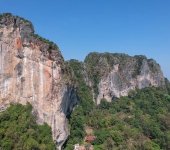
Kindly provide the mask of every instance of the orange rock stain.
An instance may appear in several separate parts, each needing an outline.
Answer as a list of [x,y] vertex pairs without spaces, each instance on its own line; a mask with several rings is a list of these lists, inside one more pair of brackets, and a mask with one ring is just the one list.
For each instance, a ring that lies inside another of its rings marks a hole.
[[17,40],[17,49],[21,49],[22,47],[22,42],[20,37],[18,37]]
[[47,79],[51,78],[51,73],[47,70],[49,69],[43,68],[43,71],[46,78]]

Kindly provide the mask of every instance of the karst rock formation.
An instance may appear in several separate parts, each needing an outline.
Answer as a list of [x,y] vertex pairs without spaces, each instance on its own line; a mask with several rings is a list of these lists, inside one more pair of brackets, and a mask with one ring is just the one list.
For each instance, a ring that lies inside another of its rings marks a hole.
[[73,107],[77,102],[76,90],[74,85],[69,85],[69,80],[63,72],[65,71],[65,67],[64,60],[58,48],[55,44],[47,42],[43,39],[35,38],[34,31],[32,23],[19,17],[13,16],[9,14],[5,14],[0,21],[0,104],[1,108],[5,108],[9,106],[10,103],[18,103],[25,104],[29,101],[33,107],[33,113],[36,118],[37,123],[41,124],[45,122],[49,124],[52,128],[52,133],[53,139],[58,146],[58,150],[67,138],[69,134],[68,124],[66,119],[66,115],[71,111]]
[[[19,17],[8,14],[2,14],[0,17],[0,111],[4,111],[11,103],[20,103],[24,105],[28,102],[32,104],[33,108],[32,112],[39,124],[43,124],[45,122],[52,127],[52,136],[59,150],[68,137],[69,135],[69,128],[66,115],[69,115],[78,101],[77,92],[77,85],[71,82],[71,77],[74,76],[74,73],[69,74],[67,70],[67,64],[64,60],[56,44],[49,41],[34,34],[34,28],[31,22]],[[96,98],[94,96],[94,100],[98,105],[103,97],[110,102],[115,97],[126,96],[129,92],[137,87],[142,88],[152,85],[153,86],[161,86],[165,84],[164,77],[159,65],[153,60],[149,60],[142,57],[132,57],[122,54],[111,54],[105,53],[101,54],[97,53],[90,53],[82,64],[82,69],[81,71],[86,85],[91,87],[93,94],[96,94],[93,89],[94,85],[93,74],[94,70],[98,79],[97,85],[98,91]]]

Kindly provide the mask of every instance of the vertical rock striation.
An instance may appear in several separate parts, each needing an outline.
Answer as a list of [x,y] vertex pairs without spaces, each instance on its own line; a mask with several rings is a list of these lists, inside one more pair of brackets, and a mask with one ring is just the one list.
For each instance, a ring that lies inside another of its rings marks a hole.
[[46,122],[52,127],[52,132],[54,140],[58,146],[59,150],[67,138],[69,134],[68,124],[66,119],[66,115],[70,113],[74,105],[77,103],[76,88],[75,88],[69,84],[69,78],[65,75],[66,71],[65,67],[66,68],[64,60],[57,46],[57,45],[34,34],[34,31],[32,23],[22,18],[14,16],[10,14],[4,14],[0,16],[0,106],[5,109],[11,103],[18,103],[25,104],[29,101],[33,107],[33,113],[36,119],[39,124]]
[[132,57],[125,54],[113,53],[91,53],[85,58],[86,71],[88,75],[86,75],[85,79],[89,78],[88,79],[88,83],[86,79],[85,82],[94,89],[95,88],[97,89],[95,93],[96,93],[96,100],[97,104],[99,104],[101,99],[104,98],[109,102],[115,98],[119,98],[121,96],[127,96],[130,91],[135,90],[135,88],[139,88],[139,89],[150,86],[154,86],[156,87],[165,85],[164,77],[160,67],[153,59],[148,59],[144,56],[141,55]]
[[[2,112],[8,107],[11,102],[25,104],[29,101],[33,107],[33,113],[39,125],[46,121],[52,128],[53,138],[57,145],[59,150],[69,135],[69,129],[66,116],[69,115],[77,101],[76,87],[70,83],[72,81],[76,83],[77,81],[84,82],[90,87],[93,94],[93,97],[98,105],[103,97],[108,101],[110,101],[121,96],[127,96],[130,91],[135,89],[136,87],[140,89],[151,85],[156,87],[165,85],[164,77],[160,67],[153,59],[148,59],[144,56],[136,56],[132,57],[124,54],[100,53],[90,53],[85,59],[84,63],[73,60],[69,62],[67,66],[56,44],[49,41],[34,34],[34,29],[32,23],[22,18],[8,14],[0,15],[0,112]],[[73,64],[75,69],[70,75],[68,70],[71,70]],[[74,74],[78,76],[75,79],[70,79],[71,75],[74,78]]]

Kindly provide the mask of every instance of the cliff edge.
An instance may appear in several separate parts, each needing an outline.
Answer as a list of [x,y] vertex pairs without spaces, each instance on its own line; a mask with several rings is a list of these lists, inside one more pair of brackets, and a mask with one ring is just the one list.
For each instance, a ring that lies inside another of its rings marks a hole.
[[39,124],[46,122],[52,127],[52,133],[53,139],[56,143],[59,150],[68,137],[69,133],[68,125],[66,115],[70,113],[73,107],[77,103],[76,88],[70,84],[69,78],[67,74],[67,67],[57,45],[35,34],[33,26],[31,22],[19,17],[7,13],[0,15],[0,104],[2,108],[7,108],[11,102],[25,104],[29,101],[33,107],[33,113],[36,119]]
[[73,60],[65,62],[57,45],[50,41],[34,34],[34,28],[31,22],[20,17],[7,13],[0,15],[0,112],[5,110],[11,103],[20,103],[24,105],[28,102],[32,104],[33,108],[33,114],[39,124],[43,124],[45,122],[52,127],[52,133],[53,139],[56,143],[59,150],[70,134],[69,128],[66,116],[69,115],[78,101],[77,92],[77,87],[82,83],[88,87],[89,91],[91,90],[93,96],[93,100],[96,104],[100,104],[101,99],[105,99],[110,102],[111,101],[122,96],[127,96],[129,92],[137,88],[141,89],[145,87],[152,86],[156,87],[166,85],[165,80],[159,64],[157,64],[155,60],[145,58],[147,57],[141,55],[132,57],[126,54],[112,53],[91,53],[87,55],[84,62]]
[[130,91],[135,90],[135,88],[137,88],[141,89],[148,86],[161,87],[165,85],[165,81],[162,70],[161,69],[159,64],[157,64],[155,60],[151,59],[147,59],[146,56],[140,55],[135,56],[133,57],[126,54],[116,53],[100,53],[95,52],[88,54],[85,59],[84,62],[80,62],[75,60],[70,60],[71,64],[74,66],[78,65],[79,66],[78,70],[74,72],[75,75],[80,74],[77,76],[82,78],[86,84],[86,85],[90,87],[93,94],[93,100],[98,104],[100,104],[101,99],[105,99],[109,102],[110,102],[116,98],[120,98],[120,96],[127,96]]

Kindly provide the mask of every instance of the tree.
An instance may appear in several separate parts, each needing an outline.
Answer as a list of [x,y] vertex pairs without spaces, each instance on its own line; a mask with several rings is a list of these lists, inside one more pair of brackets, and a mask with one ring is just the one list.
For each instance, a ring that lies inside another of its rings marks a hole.
[[104,144],[104,147],[108,150],[113,150],[114,148],[114,143],[113,139],[109,137],[110,138],[107,138]]
[[32,111],[32,107],[29,103],[25,106],[20,105],[22,104],[11,104],[11,105],[4,113],[0,114],[0,148],[7,150],[16,149],[22,149],[20,150],[27,149],[32,149],[36,150],[41,149],[50,149],[54,150],[57,148],[56,147],[52,139],[51,128],[46,123],[43,125],[37,125],[35,119],[32,114],[31,111]]
[[123,138],[120,133],[120,132],[113,130],[111,132],[110,130],[110,135],[113,140],[115,143],[115,145],[119,146],[121,143],[123,139]]

